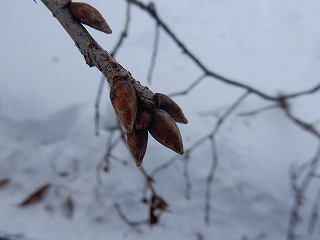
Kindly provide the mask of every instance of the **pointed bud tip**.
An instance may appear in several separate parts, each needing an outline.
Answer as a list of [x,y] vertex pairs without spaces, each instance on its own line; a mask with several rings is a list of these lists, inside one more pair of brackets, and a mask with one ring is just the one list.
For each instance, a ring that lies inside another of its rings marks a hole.
[[142,164],[142,161],[137,161],[136,159],[135,163],[136,161],[136,166],[137,168],[141,168]]
[[179,155],[183,155],[184,153],[184,149],[180,149],[177,151],[175,152],[179,154]]
[[147,128],[151,135],[159,142],[166,147],[181,155],[184,153],[183,143],[181,135],[178,127],[175,121],[166,111],[159,109],[154,109],[153,112],[152,121],[148,128]]
[[186,124],[188,123],[188,121],[184,115],[184,114],[182,110],[177,103],[172,100],[171,98],[164,94],[160,93],[155,93],[154,97],[154,101],[157,107],[165,111],[169,114],[171,115],[171,116],[176,122]]
[[113,32],[112,31],[108,24],[99,11],[90,5],[86,3],[80,2],[70,2],[69,7],[71,13],[78,21],[91,27],[99,31],[101,31],[107,34],[111,34]]

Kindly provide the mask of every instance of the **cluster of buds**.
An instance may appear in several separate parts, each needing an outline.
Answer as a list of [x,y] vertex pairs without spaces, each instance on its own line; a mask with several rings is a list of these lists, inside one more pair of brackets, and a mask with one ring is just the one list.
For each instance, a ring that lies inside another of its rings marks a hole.
[[119,77],[118,79],[114,78],[111,82],[110,98],[116,114],[127,134],[127,144],[134,159],[137,167],[140,167],[146,152],[148,140],[148,132],[160,143],[166,147],[181,155],[184,153],[182,137],[176,122],[187,124],[188,121],[185,117],[180,107],[169,97],[160,93],[155,93],[152,100],[154,103],[152,108],[149,108],[140,103],[133,86],[129,79]]
[[[166,147],[171,149],[181,155],[184,153],[182,138],[176,122],[182,123],[186,124],[188,122],[181,109],[172,99],[165,95],[160,93],[152,93],[152,107],[147,106],[140,101],[141,97],[137,97],[133,84],[126,75],[124,70],[124,77],[120,73],[122,69],[118,69],[118,75],[112,77],[109,81],[111,85],[110,98],[115,111],[121,123],[127,134],[127,144],[134,159],[137,167],[141,166],[147,148],[148,138],[148,132],[159,142]],[[98,10],[88,4],[79,2],[70,2],[68,5],[71,13],[76,20],[97,30],[110,34],[112,31],[108,24]],[[114,70],[117,68],[117,63],[110,67]]]

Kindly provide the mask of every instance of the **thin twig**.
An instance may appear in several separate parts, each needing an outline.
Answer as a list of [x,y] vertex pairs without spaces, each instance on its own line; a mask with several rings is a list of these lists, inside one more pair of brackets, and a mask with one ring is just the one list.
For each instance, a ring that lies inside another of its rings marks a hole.
[[273,105],[275,104],[271,105],[255,110],[248,112],[244,112],[237,115],[240,116],[250,116],[258,114],[262,112],[276,108],[280,107],[277,105]]
[[112,51],[111,51],[110,55],[114,57],[115,57],[116,54],[118,50],[122,44],[124,40],[128,35],[129,26],[130,20],[130,10],[131,2],[129,1],[127,2],[126,15],[126,19],[124,28],[116,45]]
[[122,220],[136,231],[136,232],[141,233],[142,233],[141,229],[138,228],[138,226],[148,224],[148,219],[144,220],[136,221],[130,221],[126,216],[122,210],[119,204],[117,203],[115,203],[114,206],[117,211],[119,215]]
[[107,146],[107,149],[103,156],[97,165],[96,170],[96,175],[97,181],[100,185],[102,183],[101,176],[101,174],[100,174],[103,164],[105,164],[105,170],[108,171],[109,169],[109,163],[112,149],[114,149],[119,142],[121,138],[119,136],[114,142],[113,140],[113,136],[114,138],[115,131],[110,131],[106,146]]
[[193,82],[193,83],[184,90],[182,91],[170,94],[167,95],[171,97],[172,97],[180,95],[185,95],[189,93],[189,92],[195,88],[195,86],[199,84],[206,76],[207,75],[203,75],[199,77]]
[[209,138],[211,142],[213,158],[212,159],[212,163],[207,179],[206,183],[205,198],[205,215],[204,217],[206,225],[210,225],[211,200],[211,186],[214,178],[214,174],[217,168],[219,159],[215,139],[215,137],[220,128],[223,123],[228,117],[240,104],[250,93],[249,91],[242,95],[235,101],[225,113],[222,117],[220,117],[212,132],[210,137]]
[[251,92],[249,91],[247,91],[236,100],[225,113],[218,121],[212,132],[212,135],[215,135],[217,133],[221,126],[228,117],[240,104],[246,97],[248,97]]
[[184,166],[183,171],[183,175],[185,179],[186,185],[186,191],[185,195],[186,199],[190,199],[191,197],[191,189],[192,187],[190,178],[189,173],[189,162],[190,158],[189,154],[188,154],[184,156],[183,160]]
[[[175,155],[163,164],[162,164],[154,169],[155,170],[151,171],[150,175],[153,176],[154,176],[161,171],[167,168],[178,159],[182,157],[178,155]],[[186,149],[185,154],[187,154],[187,150]]]
[[106,80],[104,75],[102,75],[101,78],[95,103],[95,135],[98,136],[99,136],[100,120],[100,112],[99,114],[100,102],[101,98],[104,84]]
[[150,190],[151,190],[152,194],[156,196],[157,194],[152,184],[152,177],[149,175],[147,173],[143,167],[142,165],[139,169],[140,169],[143,175],[144,175],[146,179],[146,183]]
[[320,180],[320,174],[312,174],[312,177],[317,178],[319,178]]
[[148,73],[147,80],[148,83],[151,84],[153,71],[155,66],[157,54],[158,53],[159,41],[160,32],[160,28],[158,23],[156,23],[155,32],[154,42],[153,51],[151,59]]
[[210,225],[211,207],[211,187],[214,177],[215,172],[217,168],[219,159],[218,158],[218,154],[216,145],[215,138],[213,135],[211,139],[212,154],[213,154],[212,158],[212,162],[210,170],[206,181],[205,194],[205,205],[204,218],[206,225]]
[[320,89],[320,84],[319,84],[314,87],[308,90],[302,91],[296,93],[285,95],[285,98],[289,99],[290,98],[294,98],[299,97],[304,95],[308,95],[316,92]]
[[313,234],[315,227],[319,217],[320,200],[320,187],[318,190],[317,196],[314,203],[312,212],[308,227],[308,232],[309,234]]
[[295,200],[292,208],[291,209],[288,228],[287,237],[288,240],[293,240],[297,239],[297,236],[295,232],[296,231],[296,227],[301,220],[300,213],[300,209],[302,206],[305,193],[310,185],[310,183],[313,177],[312,177],[315,173],[319,164],[320,158],[320,146],[319,146],[314,158],[312,159],[311,163],[308,168],[308,170],[303,177],[301,184],[298,184],[297,181],[298,180],[294,174],[291,175],[291,181],[293,182],[292,185],[296,187],[294,188],[295,196]]
[[301,120],[296,117],[291,113],[289,104],[287,103],[286,99],[279,98],[279,105],[285,112],[288,118],[292,120],[294,122],[299,126],[313,135],[315,135],[320,141],[320,133],[315,129],[313,125],[307,123]]
[[39,240],[39,239],[27,237],[24,236],[24,234],[9,234],[1,232],[0,233],[0,240]]

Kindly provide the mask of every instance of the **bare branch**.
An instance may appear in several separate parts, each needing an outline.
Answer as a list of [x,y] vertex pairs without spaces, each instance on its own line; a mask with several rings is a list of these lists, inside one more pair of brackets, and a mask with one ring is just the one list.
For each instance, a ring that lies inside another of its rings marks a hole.
[[189,86],[184,90],[182,91],[170,94],[167,96],[174,97],[172,96],[185,95],[189,93],[189,92],[195,88],[195,86],[199,84],[206,76],[207,75],[203,75],[198,78]]
[[157,195],[157,194],[152,184],[153,178],[149,175],[147,173],[143,167],[142,166],[139,168],[144,176],[145,176],[147,185],[151,191],[153,195]]
[[[257,89],[250,86],[231,79],[229,79],[208,69],[185,45],[162,20],[154,10],[151,5],[152,4],[147,5],[137,0],[125,0],[137,6],[151,15],[151,16],[163,29],[191,60],[203,71],[206,76],[210,76],[222,81],[228,84],[245,89],[248,91],[253,93],[267,100],[278,101],[278,97],[271,96]],[[320,89],[320,84],[310,90],[307,90],[302,92],[291,94],[286,95],[285,98],[291,98],[301,96],[307,94],[314,93]]]
[[24,236],[24,234],[9,234],[1,232],[0,233],[0,240],[39,240],[41,239],[37,239]]
[[292,94],[285,95],[285,98],[289,99],[290,98],[300,97],[301,96],[311,94],[317,92],[320,88],[320,84],[317,85],[309,90],[304,90],[306,91],[299,92]]
[[[296,183],[298,179],[294,171],[292,175],[291,173],[291,178],[292,186],[294,186],[295,197],[295,201],[291,210],[287,235],[287,239],[289,240],[293,240],[297,239],[297,236],[295,232],[296,231],[296,227],[301,220],[300,213],[300,208],[302,207],[305,194],[310,185],[310,183],[316,171],[319,164],[320,158],[320,145],[314,157],[308,167],[307,171],[303,177],[301,175],[302,179],[302,180],[301,184]],[[298,169],[300,171],[301,171],[299,167]]]
[[153,97],[154,93],[150,90],[142,85],[138,82],[131,76],[130,72],[125,69],[106,51],[96,42],[82,25],[77,21],[74,18],[70,12],[68,6],[71,0],[41,0],[46,6],[53,14],[74,41],[76,46],[84,57],[87,64],[91,67],[95,66],[101,71],[111,85],[116,81],[120,79],[124,81],[129,81],[133,86],[139,101],[142,105],[149,109],[154,108],[154,104]]
[[279,105],[285,112],[289,119],[293,120],[293,122],[294,122],[299,126],[313,135],[315,135],[320,141],[320,133],[310,124],[306,123],[294,116],[293,115],[290,110],[290,107],[286,100],[286,98],[283,98],[279,97]]
[[264,107],[260,109],[255,110],[248,112],[240,113],[239,116],[250,116],[258,114],[262,112],[276,108],[280,107],[277,105],[270,105],[265,107]]
[[215,135],[218,131],[223,123],[227,118],[240,104],[240,103],[252,92],[248,91],[242,95],[235,101],[233,105],[232,104],[228,110],[227,108],[227,110],[223,116],[219,119],[215,127],[212,132],[212,135]]
[[[153,176],[154,176],[161,171],[167,168],[176,161],[176,160],[182,158],[178,155],[175,155],[166,162],[163,164],[157,167],[152,171],[150,175]],[[186,156],[188,153],[187,149],[185,152]]]
[[214,178],[214,174],[217,168],[219,159],[218,158],[218,154],[216,145],[215,138],[213,135],[211,139],[212,154],[213,154],[211,167],[206,181],[205,196],[205,208],[204,217],[206,225],[210,225],[211,207],[211,186]]
[[[118,137],[114,142],[113,139],[115,131],[110,131],[110,133],[107,142],[107,149],[105,153],[97,165],[96,170],[96,175],[97,181],[100,185],[102,182],[100,173],[101,169],[104,169],[104,171],[108,171],[110,162],[109,164],[112,149],[114,149],[121,139],[121,137]],[[103,165],[103,164],[105,164],[104,168]]]
[[308,227],[308,230],[309,234],[313,234],[314,229],[319,217],[320,200],[320,187],[317,194],[317,196],[314,203],[312,212]]
[[150,5],[146,5],[139,1],[135,0],[126,0],[139,7],[149,13],[155,20],[163,29],[177,44],[188,57],[203,71],[205,75],[213,77],[226,83],[231,84],[238,87],[244,88],[249,91],[254,93],[268,100],[275,100],[276,98],[263,93],[249,86],[224,77],[212,71],[211,71],[188,49],[169,28],[158,16],[156,12],[154,10]]
[[122,220],[136,231],[136,232],[141,233],[142,233],[141,229],[138,228],[139,225],[143,225],[148,224],[148,220],[146,219],[147,220],[135,221],[130,221],[123,212],[119,204],[117,203],[116,202],[114,206],[117,211],[119,215]]
[[113,58],[115,56],[118,50],[122,44],[124,40],[128,35],[129,26],[130,20],[130,5],[131,7],[130,1],[127,2],[126,15],[126,19],[124,28],[116,45],[113,50],[110,54]]
[[95,105],[95,135],[98,136],[99,136],[100,116],[99,110],[100,106],[100,101],[102,94],[103,88],[105,81],[105,76],[102,75],[99,86],[98,91],[96,98]]
[[183,159],[184,167],[183,174],[185,179],[186,185],[186,191],[185,195],[186,199],[190,199],[191,197],[191,187],[192,187],[190,178],[189,173],[189,163],[190,157],[188,153],[187,155],[185,155]]
[[151,83],[151,81],[153,72],[155,65],[158,49],[159,42],[160,30],[159,24],[157,22],[155,29],[155,33],[154,42],[153,51],[150,63],[149,71],[148,72],[147,81],[150,85]]

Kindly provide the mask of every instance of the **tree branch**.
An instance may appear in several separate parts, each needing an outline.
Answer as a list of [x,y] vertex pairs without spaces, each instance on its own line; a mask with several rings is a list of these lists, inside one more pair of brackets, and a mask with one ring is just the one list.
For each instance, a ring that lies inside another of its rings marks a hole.
[[129,71],[125,69],[105,50],[96,42],[88,32],[72,15],[69,10],[70,0],[41,0],[45,5],[53,14],[53,15],[60,23],[69,35],[74,41],[76,46],[84,57],[87,64],[91,67],[97,67],[107,79],[107,80],[111,86],[114,82],[120,79],[126,81],[130,81],[134,88],[139,102],[140,102],[148,109],[154,108],[154,103],[153,99],[154,93],[150,90],[143,86],[132,77]]
[[[137,0],[125,0],[137,6],[145,11],[150,14],[152,18],[156,21],[158,25],[162,27],[163,29],[172,39],[193,62],[203,71],[205,76],[210,76],[216,78],[216,79],[231,85],[242,88],[259,96],[267,100],[278,101],[279,97],[269,95],[255,88],[245,84],[225,77],[211,70],[204,65],[186,46],[173,32],[164,22],[158,15],[152,6],[153,4],[151,3],[147,5]],[[309,90],[304,91],[292,94],[285,95],[284,98],[292,98],[316,92],[320,89],[320,84]]]

